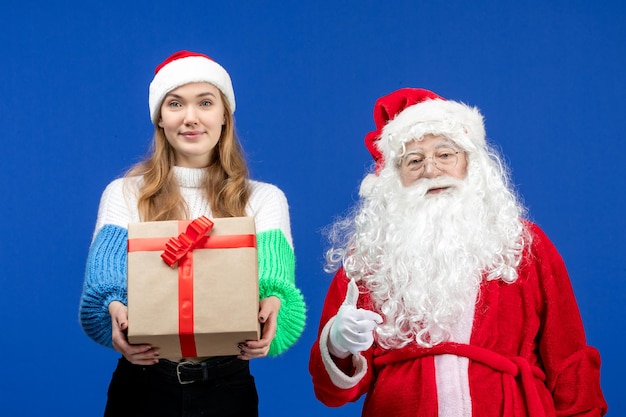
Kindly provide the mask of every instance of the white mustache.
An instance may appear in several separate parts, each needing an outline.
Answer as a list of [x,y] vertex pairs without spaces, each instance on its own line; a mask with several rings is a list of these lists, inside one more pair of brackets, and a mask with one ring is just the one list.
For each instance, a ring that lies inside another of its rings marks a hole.
[[465,181],[450,177],[439,177],[435,178],[426,178],[422,179],[411,185],[406,189],[409,194],[415,194],[418,196],[425,196],[429,190],[437,188],[455,188],[460,189],[465,185]]

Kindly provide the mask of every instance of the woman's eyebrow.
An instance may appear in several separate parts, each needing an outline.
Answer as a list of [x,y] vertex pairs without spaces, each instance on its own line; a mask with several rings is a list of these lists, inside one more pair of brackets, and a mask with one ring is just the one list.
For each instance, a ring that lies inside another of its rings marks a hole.
[[218,97],[212,92],[203,92],[205,93],[200,93],[195,97],[202,97],[207,96]]
[[[217,97],[213,92],[203,92],[198,94],[197,93],[196,97],[202,97],[206,96]],[[178,99],[182,99],[183,98],[182,96],[175,93],[171,93],[171,92],[166,94],[166,97],[173,97]]]

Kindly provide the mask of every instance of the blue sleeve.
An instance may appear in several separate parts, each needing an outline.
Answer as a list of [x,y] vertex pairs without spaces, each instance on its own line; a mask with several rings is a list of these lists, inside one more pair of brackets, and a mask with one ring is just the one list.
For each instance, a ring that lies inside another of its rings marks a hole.
[[127,301],[127,229],[113,225],[105,225],[100,229],[91,245],[88,256],[82,294],[79,309],[79,318],[83,331],[92,339],[103,346],[112,347],[111,334],[111,318],[107,306],[113,301],[119,301],[126,305]]

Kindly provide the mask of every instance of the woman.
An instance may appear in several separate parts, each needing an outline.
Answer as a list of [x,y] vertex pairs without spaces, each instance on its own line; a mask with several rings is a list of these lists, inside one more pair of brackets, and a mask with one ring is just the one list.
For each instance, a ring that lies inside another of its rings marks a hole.
[[[230,77],[225,69],[206,55],[180,50],[169,57],[157,67],[150,86],[149,99],[150,114],[155,130],[151,152],[145,160],[132,168],[127,175],[110,183],[102,195],[95,230],[88,257],[83,291],[80,304],[80,321],[85,333],[99,344],[113,348],[122,355],[110,383],[105,416],[152,416],[187,415],[252,416],[258,414],[258,399],[254,380],[249,371],[249,359],[278,355],[289,347],[302,335],[305,319],[305,304],[294,278],[295,262],[287,201],[282,191],[273,185],[249,179],[247,167],[234,128],[235,97]],[[257,234],[260,304],[258,317],[262,327],[261,339],[239,343],[240,355],[208,358],[181,358],[181,362],[160,359],[158,349],[146,344],[130,345],[125,334],[128,324],[126,280],[127,226],[133,222],[193,219],[204,215],[210,218],[254,216]],[[180,370],[191,379],[180,382]]]

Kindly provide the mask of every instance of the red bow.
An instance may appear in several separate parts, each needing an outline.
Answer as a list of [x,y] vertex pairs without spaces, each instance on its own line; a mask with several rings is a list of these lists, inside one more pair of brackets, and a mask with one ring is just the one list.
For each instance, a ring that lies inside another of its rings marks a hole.
[[166,244],[166,250],[160,255],[166,264],[171,267],[190,251],[204,244],[208,237],[206,235],[213,227],[214,223],[205,216],[201,216],[190,223],[185,232],[181,233],[178,237],[172,237]]

